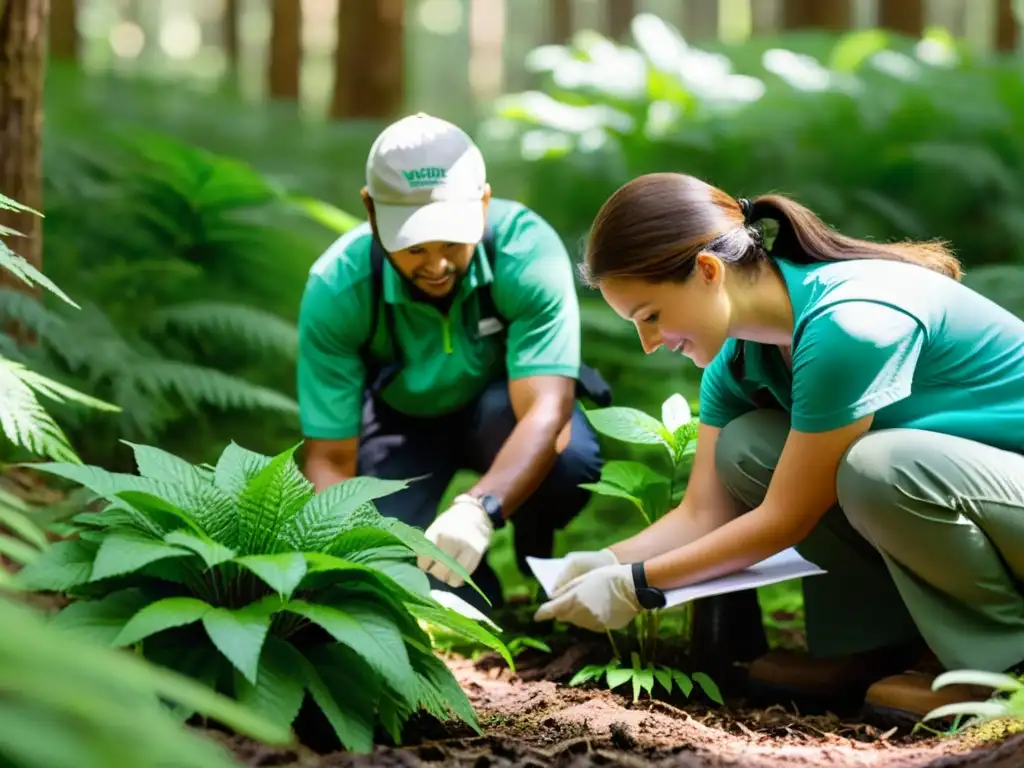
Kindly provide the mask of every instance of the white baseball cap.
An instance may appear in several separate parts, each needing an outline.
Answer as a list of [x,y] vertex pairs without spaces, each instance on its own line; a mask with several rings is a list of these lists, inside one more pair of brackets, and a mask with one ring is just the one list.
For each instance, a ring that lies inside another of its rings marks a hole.
[[486,186],[486,170],[482,154],[469,135],[453,124],[421,112],[404,118],[387,127],[377,138],[370,149],[366,169],[367,190],[373,201],[377,227],[381,242],[389,253],[427,242],[436,241],[476,244],[482,239],[484,231],[484,213],[483,202]]

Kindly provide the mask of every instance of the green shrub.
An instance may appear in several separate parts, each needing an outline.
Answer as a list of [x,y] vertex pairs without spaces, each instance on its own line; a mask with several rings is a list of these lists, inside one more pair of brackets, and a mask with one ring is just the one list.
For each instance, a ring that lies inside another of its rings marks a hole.
[[427,621],[460,632],[501,652],[512,665],[507,649],[489,630],[432,600],[426,576],[415,566],[416,553],[429,553],[465,575],[465,571],[426,540],[421,531],[378,513],[371,500],[406,487],[403,481],[355,478],[317,494],[295,465],[292,448],[271,458],[231,444],[222,452],[215,466],[191,464],[157,448],[132,444],[139,475],[108,472],[100,467],[61,463],[42,463],[33,467],[86,486],[108,504],[102,511],[78,514],[80,537],[53,545],[18,574],[18,584],[27,589],[67,592],[75,600],[55,617],[56,625],[89,639],[117,646],[135,646],[146,658],[192,676],[248,705],[278,724],[292,724],[307,692],[326,717],[341,743],[350,750],[368,751],[378,725],[398,742],[404,721],[422,709],[442,720],[454,716],[479,730],[473,709],[448,668],[432,652],[430,640],[417,621]]

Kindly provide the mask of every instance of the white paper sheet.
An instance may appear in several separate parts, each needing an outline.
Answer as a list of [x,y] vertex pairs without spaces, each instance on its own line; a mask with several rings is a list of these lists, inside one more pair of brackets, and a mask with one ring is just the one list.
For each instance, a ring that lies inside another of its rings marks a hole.
[[[825,571],[799,555],[796,550],[791,548],[772,556],[745,570],[696,584],[666,591],[667,608],[700,598],[759,587],[791,579],[823,574]],[[551,594],[555,580],[563,566],[564,558],[542,558],[526,557],[528,564],[547,595]]]

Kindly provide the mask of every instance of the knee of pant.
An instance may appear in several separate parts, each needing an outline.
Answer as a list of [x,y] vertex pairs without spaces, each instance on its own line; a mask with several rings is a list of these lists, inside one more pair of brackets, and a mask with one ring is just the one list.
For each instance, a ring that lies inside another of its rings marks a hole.
[[756,471],[755,465],[775,466],[789,429],[789,420],[784,412],[765,410],[755,410],[742,415],[728,423],[721,431],[715,444],[715,464],[717,473],[727,488],[732,488]]
[[874,527],[876,522],[891,516],[893,508],[901,503],[901,467],[906,466],[905,446],[900,442],[898,430],[886,430],[864,435],[855,441],[847,450],[840,462],[836,478],[837,501],[852,526],[864,535]]
[[578,405],[574,410],[572,417],[570,439],[556,460],[556,466],[563,477],[575,487],[582,483],[595,482],[599,479],[603,464],[603,459],[598,437]]
[[476,406],[476,422],[483,427],[478,430],[484,454],[491,457],[496,455],[516,425],[517,421],[511,402],[507,381],[499,381],[490,385],[480,394]]

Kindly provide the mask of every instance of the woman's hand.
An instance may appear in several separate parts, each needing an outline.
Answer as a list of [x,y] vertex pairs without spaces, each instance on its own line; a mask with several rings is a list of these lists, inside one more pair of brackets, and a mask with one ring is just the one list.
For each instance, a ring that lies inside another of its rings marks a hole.
[[558,620],[597,632],[619,629],[627,625],[643,610],[637,598],[631,564],[615,564],[600,567],[575,578],[554,593],[549,601],[541,605],[534,617],[535,621]]
[[559,593],[566,584],[580,576],[603,566],[620,564],[613,552],[607,548],[595,551],[584,551],[571,553],[565,557],[565,565],[556,578],[553,588],[553,596]]

